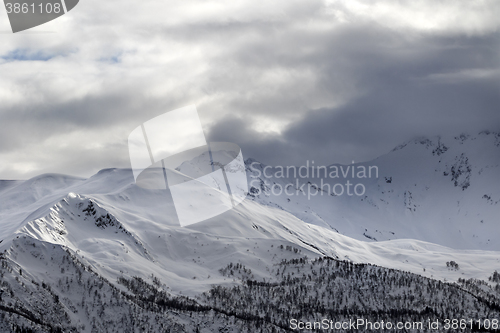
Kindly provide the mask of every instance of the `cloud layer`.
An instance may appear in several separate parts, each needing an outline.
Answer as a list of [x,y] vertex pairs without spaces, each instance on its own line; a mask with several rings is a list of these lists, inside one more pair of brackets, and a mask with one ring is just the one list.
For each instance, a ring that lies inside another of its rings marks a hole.
[[0,12],[0,39],[0,178],[27,178],[44,172],[57,172],[87,177],[104,167],[130,167],[127,146],[127,135],[141,123],[162,113],[190,104],[196,104],[209,141],[228,141],[240,144],[246,157],[253,157],[269,164],[301,164],[308,158],[324,164],[368,160],[386,152],[403,141],[419,135],[443,135],[500,129],[500,49],[499,30],[500,4],[496,1],[367,1],[213,1],[108,1],[82,0],[76,8],[62,18],[28,31],[10,34],[6,13]]

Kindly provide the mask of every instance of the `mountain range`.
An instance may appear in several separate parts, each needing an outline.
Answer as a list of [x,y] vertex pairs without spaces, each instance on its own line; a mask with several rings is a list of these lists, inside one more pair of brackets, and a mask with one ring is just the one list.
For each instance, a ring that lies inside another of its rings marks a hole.
[[[29,332],[290,332],[289,319],[312,320],[323,316],[345,320],[357,315],[374,320],[384,318],[395,321],[455,318],[500,318],[500,280],[495,272],[500,270],[500,187],[500,133],[486,131],[473,135],[413,139],[372,161],[347,165],[312,166],[312,160],[303,167],[281,166],[269,167],[251,158],[245,162],[249,187],[248,198],[232,210],[203,222],[185,227],[180,227],[169,191],[143,189],[135,185],[131,169],[106,169],[87,179],[55,174],[46,174],[24,181],[0,180],[0,331]],[[177,171],[194,170],[195,160],[179,165]]]

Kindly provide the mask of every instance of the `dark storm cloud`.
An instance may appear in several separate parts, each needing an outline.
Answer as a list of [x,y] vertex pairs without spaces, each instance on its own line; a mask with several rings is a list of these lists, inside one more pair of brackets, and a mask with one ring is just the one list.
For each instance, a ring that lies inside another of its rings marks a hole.
[[[456,135],[463,132],[474,133],[487,129],[500,131],[500,105],[499,38],[495,35],[477,37],[420,35],[408,37],[407,32],[398,33],[377,27],[368,33],[362,33],[367,30],[358,28],[333,37],[329,45],[315,55],[315,62],[321,84],[334,88],[339,71],[344,76],[346,71],[356,79],[356,83],[362,94],[339,107],[309,110],[298,120],[292,123],[279,135],[264,135],[244,127],[252,123],[251,117],[227,120],[211,129],[213,138],[239,141],[248,154],[271,164],[302,163],[307,159],[326,163],[358,161],[371,159],[387,152],[399,143],[420,135]],[[485,73],[475,76],[478,68]],[[276,111],[273,116],[281,116]],[[301,59],[305,64],[311,62]]]
[[248,127],[248,122],[241,118],[233,117],[229,117],[224,120],[219,122],[211,128],[206,141],[213,142],[231,142],[238,143],[242,149],[243,155],[245,159],[250,158],[256,158],[262,162],[267,163],[271,162],[275,165],[280,165],[285,161],[289,159],[285,150],[293,146],[293,142],[286,142],[282,136],[259,133]]
[[88,0],[90,5],[71,12],[67,20],[54,21],[53,26],[60,33],[7,36],[0,45],[0,178],[25,178],[44,172],[58,172],[88,177],[100,168],[129,167],[127,135],[141,123],[165,112],[190,104],[196,104],[209,141],[229,141],[242,145],[244,157],[254,157],[268,164],[299,164],[308,159],[327,164],[372,159],[414,136],[465,132],[498,127],[499,53],[497,2],[487,1],[478,7],[466,1],[423,1],[411,6],[398,1],[303,1],[281,0],[266,2],[245,1],[220,3],[190,1],[176,2],[144,0],[131,17],[127,1],[110,17],[107,2]]

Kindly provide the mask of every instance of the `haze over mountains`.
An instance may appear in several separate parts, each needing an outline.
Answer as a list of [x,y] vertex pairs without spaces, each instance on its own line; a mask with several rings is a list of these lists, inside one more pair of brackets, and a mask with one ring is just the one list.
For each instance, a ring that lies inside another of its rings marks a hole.
[[[459,309],[469,316],[498,313],[500,289],[490,278],[495,270],[500,270],[500,189],[500,133],[483,132],[473,136],[461,135],[454,138],[424,138],[408,142],[376,160],[355,165],[378,166],[378,178],[325,178],[331,187],[340,182],[363,183],[364,195],[340,195],[330,192],[308,198],[300,191],[313,191],[319,178],[280,178],[269,168],[270,179],[264,176],[264,165],[251,159],[246,162],[248,179],[251,185],[249,197],[233,210],[201,223],[182,228],[177,221],[175,210],[167,191],[143,189],[135,185],[131,171],[126,169],[107,169],[88,179],[53,174],[40,176],[26,181],[1,181],[0,186],[0,259],[2,263],[0,301],[3,329],[28,328],[42,332],[60,329],[79,331],[135,331],[144,326],[151,331],[168,328],[178,332],[199,330],[209,332],[233,325],[250,331],[260,324],[263,332],[281,331],[286,320],[278,311],[273,318],[267,318],[256,308],[244,307],[228,297],[223,304],[218,297],[222,291],[234,296],[241,292],[256,295],[267,291],[253,290],[248,280],[263,283],[261,288],[275,288],[264,283],[282,283],[284,270],[292,270],[297,278],[305,274],[295,265],[311,265],[311,274],[324,264],[309,259],[321,257],[335,262],[348,284],[360,284],[359,275],[350,275],[354,268],[337,260],[380,265],[375,271],[397,281],[404,277],[413,282],[402,288],[408,293],[415,292],[415,285],[426,284],[451,297],[448,304],[427,303],[425,293],[421,293],[421,310],[442,308]],[[272,186],[295,184],[297,179],[300,185],[292,191],[296,195],[273,195]],[[448,281],[473,278],[483,280],[484,284],[443,285],[427,278]],[[388,302],[383,307],[388,314],[409,306]],[[356,266],[360,274],[369,276],[373,268]],[[459,298],[474,305],[475,310],[459,304]],[[340,305],[355,312],[355,302]],[[375,311],[378,303],[374,300],[365,305]],[[366,289],[360,297],[376,297]],[[447,314],[435,310],[432,314],[439,317]],[[180,170],[193,166],[184,163]],[[251,289],[233,290],[239,286]],[[285,299],[290,291],[282,291]]]
[[[267,178],[263,172],[265,166],[255,161],[249,169],[249,182],[255,186],[250,191],[255,201],[264,204],[278,206],[306,222],[333,228],[342,234],[361,240],[418,239],[454,248],[469,249],[500,250],[500,161],[500,134],[491,132],[482,132],[474,136],[464,134],[451,138],[419,138],[400,145],[390,152],[372,161],[345,166],[328,166],[328,173],[339,168],[339,178],[325,177],[324,171],[316,171],[321,177],[273,177],[281,170],[275,167],[267,170]],[[351,185],[351,195],[347,195],[347,180],[353,185],[362,184],[366,192],[362,195],[356,195]],[[358,170],[368,169],[375,166],[379,177],[367,174],[358,178]],[[280,188],[291,187],[289,191],[293,195],[277,194]],[[323,182],[325,191],[317,192]],[[300,192],[296,193],[298,180]],[[308,194],[318,193],[308,199]],[[342,171],[346,171],[347,178],[342,175]],[[273,184],[281,185],[273,190]],[[343,185],[334,189],[335,184]]]

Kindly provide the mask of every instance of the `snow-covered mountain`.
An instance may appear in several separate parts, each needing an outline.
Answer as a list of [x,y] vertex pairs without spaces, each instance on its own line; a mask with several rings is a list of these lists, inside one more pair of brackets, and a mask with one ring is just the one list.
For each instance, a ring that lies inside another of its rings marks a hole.
[[[326,167],[327,177],[324,170],[303,169],[301,174],[307,177],[294,176],[293,169],[280,173],[283,167],[268,167],[256,161],[247,161],[251,195],[256,202],[286,210],[306,222],[327,227],[358,240],[377,241],[408,238],[421,240],[454,248],[467,249],[500,250],[500,133],[482,132],[475,136],[463,134],[453,138],[419,138],[398,146],[392,151],[372,161],[344,166],[334,165]],[[356,195],[353,187],[359,183],[358,194],[364,189],[364,195]],[[350,196],[347,192],[346,182],[350,182]],[[288,187],[290,195],[279,191]],[[323,185],[324,191],[317,191]]]
[[[491,279],[495,270],[500,270],[500,249],[494,240],[499,234],[499,193],[498,189],[500,134],[482,133],[477,136],[452,139],[423,139],[409,142],[377,160],[361,165],[378,167],[380,177],[363,179],[367,192],[362,196],[325,195],[313,197],[274,195],[256,175],[265,166],[251,159],[247,161],[248,180],[260,182],[259,189],[251,189],[249,197],[234,209],[209,220],[183,228],[179,225],[171,199],[166,191],[141,189],[135,183],[130,169],[107,169],[88,179],[49,174],[24,181],[1,181],[0,186],[0,331],[31,329],[35,331],[113,332],[164,331],[181,332],[248,331],[277,332],[286,331],[286,317],[278,302],[292,302],[304,309],[312,304],[319,289],[315,287],[304,294],[303,284],[312,283],[318,286],[325,284],[317,273],[341,276],[343,280],[328,279],[328,292],[345,294],[336,304],[327,302],[335,296],[325,294],[318,300],[323,308],[314,303],[318,313],[329,314],[329,306],[355,312],[363,303],[367,311],[378,311],[395,320],[405,315],[408,307],[439,318],[452,315],[477,316],[497,315],[500,308],[498,280]],[[404,301],[384,300],[360,285],[385,283],[387,288],[401,279],[408,282],[393,296]],[[424,284],[427,291],[406,302],[406,297],[420,288]],[[431,293],[449,297],[445,303],[427,297]],[[345,290],[358,290],[357,301],[351,301]],[[292,180],[274,177],[271,181],[285,185]],[[313,186],[318,177],[308,177],[304,186]],[[188,163],[178,167],[180,173],[186,168],[196,169]],[[245,302],[238,302],[237,295],[245,295]],[[369,263],[383,267],[373,268],[362,263]],[[441,283],[460,280],[460,284]],[[270,309],[266,315],[260,308]],[[328,264],[314,258],[333,262]]]

